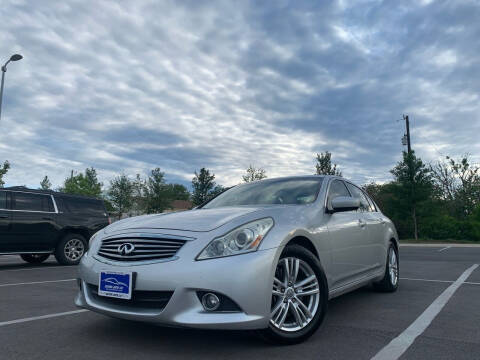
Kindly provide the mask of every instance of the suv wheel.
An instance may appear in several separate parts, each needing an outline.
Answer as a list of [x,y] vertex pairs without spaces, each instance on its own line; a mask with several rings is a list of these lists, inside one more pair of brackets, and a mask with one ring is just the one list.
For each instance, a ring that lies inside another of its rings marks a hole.
[[76,234],[68,234],[61,240],[57,246],[55,253],[56,260],[63,265],[75,265],[79,263],[81,258],[86,251],[87,247],[87,243],[84,237],[80,235]]
[[292,245],[286,247],[280,258],[275,271],[271,302],[271,315],[269,327],[260,332],[267,340],[282,344],[294,344],[304,341],[313,334],[322,323],[327,310],[328,298],[328,289],[325,275],[317,258],[309,251],[299,245]]
[[43,262],[49,258],[50,254],[21,254],[20,257],[26,262],[34,264],[38,264]]

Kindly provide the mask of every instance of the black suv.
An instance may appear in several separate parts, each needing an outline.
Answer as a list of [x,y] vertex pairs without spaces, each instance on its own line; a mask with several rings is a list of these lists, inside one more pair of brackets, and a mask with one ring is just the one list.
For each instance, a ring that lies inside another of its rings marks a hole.
[[54,254],[58,262],[65,265],[73,265],[78,263],[88,247],[88,240],[93,234],[109,224],[109,219],[103,201],[94,198],[60,193],[51,191],[33,190],[22,187],[12,187],[10,188],[0,189],[0,254],[19,254],[22,259],[30,263],[40,263],[46,260],[50,254]]

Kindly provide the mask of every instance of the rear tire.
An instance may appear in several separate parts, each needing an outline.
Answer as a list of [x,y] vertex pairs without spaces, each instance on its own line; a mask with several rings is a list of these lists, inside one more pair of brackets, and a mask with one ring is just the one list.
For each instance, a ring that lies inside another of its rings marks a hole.
[[55,251],[55,257],[58,262],[63,265],[77,265],[87,249],[87,242],[83,236],[76,234],[67,234],[59,243]]
[[51,254],[21,254],[20,256],[25,262],[33,264],[39,264],[47,260],[50,255]]
[[[261,336],[270,342],[286,345],[295,344],[305,341],[319,328],[327,312],[328,300],[328,286],[324,272],[317,258],[308,250],[298,245],[292,245],[285,248],[279,260],[275,273],[275,279],[273,284],[271,317],[268,328],[259,331]],[[290,265],[292,270],[286,270]],[[296,274],[293,278],[290,274]]]
[[399,269],[398,252],[395,246],[391,242],[387,254],[386,268],[384,276],[382,280],[378,282],[373,284],[374,288],[379,291],[384,292],[394,292],[398,289],[399,279]]

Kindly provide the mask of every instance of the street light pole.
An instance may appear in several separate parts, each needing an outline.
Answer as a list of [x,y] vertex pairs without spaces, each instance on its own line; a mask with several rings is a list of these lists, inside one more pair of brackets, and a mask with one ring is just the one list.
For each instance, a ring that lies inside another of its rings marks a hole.
[[8,61],[1,67],[2,75],[0,90],[0,120],[1,118],[2,104],[3,96],[4,82],[5,74],[7,70],[7,65],[12,61],[17,61],[22,59],[23,57],[22,55],[18,54],[13,54]]

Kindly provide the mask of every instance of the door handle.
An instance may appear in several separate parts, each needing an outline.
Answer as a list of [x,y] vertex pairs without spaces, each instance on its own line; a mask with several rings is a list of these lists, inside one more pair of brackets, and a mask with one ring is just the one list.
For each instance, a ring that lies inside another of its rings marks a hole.
[[366,222],[360,219],[358,221],[358,225],[363,228],[364,227],[366,226]]

